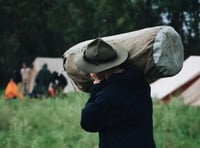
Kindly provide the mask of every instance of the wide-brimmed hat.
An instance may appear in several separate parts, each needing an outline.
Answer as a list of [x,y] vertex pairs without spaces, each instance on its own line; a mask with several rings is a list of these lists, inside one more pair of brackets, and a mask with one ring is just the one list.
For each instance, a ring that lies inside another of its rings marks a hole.
[[86,73],[98,73],[114,67],[119,65],[126,61],[126,60],[128,57],[128,52],[126,49],[120,48],[114,48],[109,44],[100,38],[98,38],[89,43],[88,45],[84,51],[78,54],[77,55],[75,58],[75,63],[77,67],[77,68]]

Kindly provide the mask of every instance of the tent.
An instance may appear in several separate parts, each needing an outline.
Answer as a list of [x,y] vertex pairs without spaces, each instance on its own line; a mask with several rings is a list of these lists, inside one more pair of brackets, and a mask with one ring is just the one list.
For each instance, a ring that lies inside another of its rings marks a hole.
[[42,57],[38,57],[33,61],[32,66],[33,66],[32,70],[30,88],[30,92],[32,91],[37,73],[42,67],[45,63],[47,64],[48,68],[49,69],[51,73],[56,72],[63,75],[66,79],[68,83],[66,87],[64,88],[63,92],[66,93],[74,91],[77,89],[76,87],[71,80],[63,70],[63,59],[61,58],[54,58]]
[[151,84],[151,95],[153,98],[157,98],[158,100],[167,101],[169,100],[171,96],[177,95],[181,96],[186,104],[190,104],[196,102],[200,102],[200,94],[198,89],[200,88],[200,56],[191,56],[185,60],[183,64],[183,68],[181,70],[177,75],[170,77],[158,79],[158,80],[152,83]]
[[182,94],[181,92],[181,95],[183,98],[184,103],[186,104],[195,105],[195,106],[198,105],[199,107],[200,103],[200,90],[199,92],[200,84],[200,75],[199,75],[194,83],[192,83],[185,91],[184,90]]

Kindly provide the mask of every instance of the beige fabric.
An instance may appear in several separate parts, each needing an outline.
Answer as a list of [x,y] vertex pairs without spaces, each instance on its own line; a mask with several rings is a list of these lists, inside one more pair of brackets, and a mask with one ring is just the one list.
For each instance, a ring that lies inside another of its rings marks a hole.
[[[146,76],[146,78],[150,81],[163,77],[170,76],[175,74],[179,72],[182,66],[183,60],[183,48],[180,36],[178,35],[172,27],[168,26],[157,26],[155,27],[147,28],[136,31],[131,32],[112,36],[102,38],[116,48],[121,48],[127,50],[129,54],[128,63],[129,61],[130,66],[135,66],[142,70]],[[74,64],[74,55],[84,50],[87,46],[92,40],[88,40],[80,43],[73,46],[64,53],[64,66],[65,70],[69,76],[74,82],[81,91],[89,92],[92,84],[87,75],[76,68]],[[171,38],[173,35],[173,42],[178,40],[177,44],[172,44]],[[170,69],[174,66],[173,63],[178,63],[176,67],[172,69]],[[175,58],[173,55],[174,54],[182,58]],[[169,61],[172,61],[170,66],[168,65]],[[154,47],[155,40],[156,38],[156,44]],[[155,59],[158,61],[155,64]],[[165,28],[171,28],[166,30]],[[159,54],[161,58],[159,60]],[[163,28],[165,31],[163,32]],[[168,47],[169,44],[169,49]]]
[[69,57],[65,57],[64,62],[64,68],[68,76],[70,77],[77,87],[78,88],[83,91],[88,92],[90,91],[92,85],[92,81],[89,78],[87,74],[82,72],[83,71],[78,70],[73,61],[74,61],[74,55],[76,54],[72,53],[71,54],[67,56]]
[[195,82],[188,87],[185,91],[183,91],[181,95],[183,98],[184,103],[187,104],[196,105],[200,105],[196,102],[200,102],[200,93],[199,89],[200,83],[200,78],[198,78]]

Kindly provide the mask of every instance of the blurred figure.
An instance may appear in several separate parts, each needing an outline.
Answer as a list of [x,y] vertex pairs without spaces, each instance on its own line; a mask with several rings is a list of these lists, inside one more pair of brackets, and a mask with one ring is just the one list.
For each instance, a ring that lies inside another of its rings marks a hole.
[[48,68],[47,64],[45,63],[40,70],[36,76],[35,83],[35,85],[32,93],[33,97],[41,97],[43,95],[47,95],[48,93],[48,89],[49,85],[52,80],[52,76],[51,73]]
[[25,95],[29,95],[30,80],[31,76],[31,69],[28,67],[27,66],[25,62],[23,62],[22,67],[20,71],[20,72],[22,79],[22,86],[23,94]]
[[8,100],[13,99],[17,99],[17,98],[21,100],[23,99],[23,95],[19,90],[16,84],[13,80],[13,78],[11,78],[6,87],[5,92],[5,99]]
[[55,91],[52,81],[49,85],[48,90],[48,95],[51,97],[55,97]]
[[55,70],[52,74],[52,78],[53,86],[56,92],[59,91],[57,92],[62,92],[65,87],[66,85],[67,87],[67,83],[68,83],[66,78],[61,74],[58,74]]

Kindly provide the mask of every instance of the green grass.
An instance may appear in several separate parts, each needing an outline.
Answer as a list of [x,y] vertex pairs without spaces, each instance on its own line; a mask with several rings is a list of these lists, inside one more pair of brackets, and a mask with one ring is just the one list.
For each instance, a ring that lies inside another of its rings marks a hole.
[[[83,93],[72,93],[66,96],[60,96],[55,99],[44,99],[40,100],[30,99],[27,98],[22,101],[19,100],[5,101],[1,95],[0,102],[0,148],[98,148],[98,135],[95,133],[88,133],[82,130],[79,125],[81,108],[82,108],[87,100],[88,95]],[[198,148],[200,144],[200,108],[198,107],[185,106],[179,99],[175,98],[167,104],[154,103],[154,135],[157,147],[158,148]]]
[[198,148],[200,145],[200,107],[197,107],[187,106],[182,103],[180,99],[176,98],[172,98],[171,102],[167,104],[154,104],[154,134],[155,138],[158,148]]
[[70,95],[61,98],[36,100],[34,99],[30,100],[28,98],[22,101],[17,100],[5,101],[1,98],[0,105],[0,148],[83,148],[83,146],[89,148],[97,147],[97,134],[89,134],[85,132],[81,129],[79,124],[80,120],[80,112],[82,107],[86,100],[80,98],[86,98],[86,94],[77,94],[79,95],[72,94],[68,94]]

